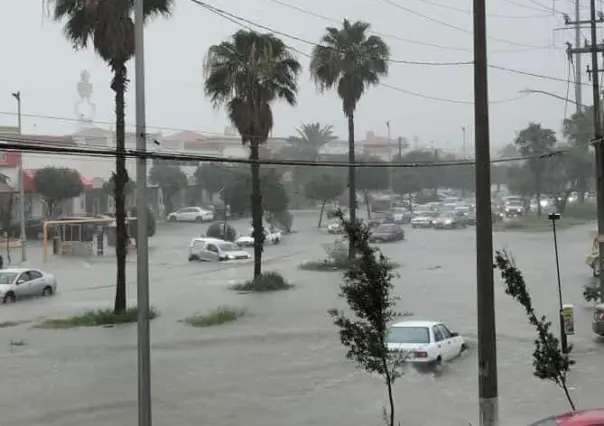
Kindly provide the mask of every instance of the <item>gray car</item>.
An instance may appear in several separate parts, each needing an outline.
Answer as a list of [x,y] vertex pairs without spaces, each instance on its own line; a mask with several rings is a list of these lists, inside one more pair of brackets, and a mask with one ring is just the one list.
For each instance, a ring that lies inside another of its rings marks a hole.
[[454,213],[448,213],[440,216],[434,220],[433,225],[434,229],[457,229],[466,227],[466,223],[462,220],[460,216],[459,216]]
[[604,304],[599,304],[595,306],[593,321],[592,324],[592,331],[602,337],[604,337]]
[[250,259],[251,255],[247,252],[243,250],[237,245],[231,242],[213,238],[195,238],[190,243],[188,261],[198,260],[203,261],[216,261],[239,260]]

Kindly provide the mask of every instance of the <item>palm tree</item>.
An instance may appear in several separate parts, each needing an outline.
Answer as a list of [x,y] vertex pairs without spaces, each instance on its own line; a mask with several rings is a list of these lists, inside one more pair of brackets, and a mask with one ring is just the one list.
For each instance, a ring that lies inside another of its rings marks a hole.
[[273,126],[273,116],[270,104],[277,100],[283,100],[290,105],[295,106],[298,87],[297,79],[301,69],[301,65],[282,40],[271,34],[262,34],[247,30],[239,30],[228,40],[209,48],[205,65],[205,93],[211,100],[215,107],[226,106],[229,119],[238,130],[243,144],[249,144],[250,148],[252,187],[251,193],[252,221],[254,241],[254,278],[260,276],[263,241],[262,204],[260,185],[260,175],[259,154],[260,145],[266,142]]
[[291,137],[289,141],[291,145],[298,153],[301,160],[314,161],[318,160],[320,151],[322,147],[332,141],[336,140],[337,138],[333,133],[333,125],[327,125],[323,126],[318,122],[315,123],[305,124],[295,130],[299,135],[295,137]]
[[[117,277],[114,310],[118,314],[126,309],[126,260],[128,236],[127,234],[125,204],[125,188],[129,179],[126,168],[125,153],[125,95],[128,81],[126,63],[134,56],[134,24],[133,20],[134,0],[54,0],[54,20],[65,21],[64,28],[65,36],[73,45],[76,50],[87,48],[90,42],[96,52],[111,68],[113,75],[111,87],[115,94],[116,140],[116,169],[112,178],[114,189],[117,239],[116,243]],[[173,5],[173,0],[145,0],[143,5],[145,19],[158,15],[168,16]]]
[[[390,57],[389,47],[380,37],[373,35],[368,37],[366,33],[370,27],[369,23],[358,21],[352,23],[345,18],[341,28],[327,27],[319,45],[313,48],[310,70],[312,76],[320,91],[335,89],[342,101],[343,110],[348,122],[349,162],[355,163],[354,136],[354,114],[358,103],[368,87],[379,83],[381,77],[387,76]],[[355,168],[352,164],[349,168],[349,198],[350,220],[354,223],[356,219],[356,189]],[[352,257],[354,242],[350,240],[350,253]]]

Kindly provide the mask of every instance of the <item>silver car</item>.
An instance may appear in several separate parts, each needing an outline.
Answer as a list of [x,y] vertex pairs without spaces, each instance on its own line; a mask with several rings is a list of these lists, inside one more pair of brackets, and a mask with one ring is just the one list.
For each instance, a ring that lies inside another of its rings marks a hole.
[[14,302],[18,299],[26,297],[41,296],[52,296],[56,291],[57,287],[57,283],[55,278],[52,274],[46,273],[36,269],[4,269],[0,271],[0,300],[4,303]]
[[234,243],[214,238],[196,238],[191,241],[188,260],[215,261],[238,260],[250,259],[251,255]]

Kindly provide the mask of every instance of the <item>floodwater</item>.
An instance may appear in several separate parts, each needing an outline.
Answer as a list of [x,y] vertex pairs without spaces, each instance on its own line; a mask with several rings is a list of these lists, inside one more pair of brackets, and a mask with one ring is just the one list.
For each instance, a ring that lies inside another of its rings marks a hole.
[[[188,239],[203,232],[205,224],[162,225],[150,245],[151,304],[162,313],[151,325],[154,425],[179,426],[342,426],[382,424],[382,408],[387,402],[383,381],[356,368],[344,355],[336,330],[325,311],[343,304],[337,297],[340,274],[299,271],[301,261],[324,258],[323,244],[334,239],[313,227],[317,217],[306,214],[295,218],[298,233],[285,237],[281,245],[265,247],[265,270],[277,270],[297,286],[290,291],[257,295],[241,295],[228,290],[229,285],[251,277],[252,264],[208,264],[187,262]],[[0,330],[0,357],[3,371],[0,389],[0,423],[4,426],[129,426],[137,423],[136,325],[111,328],[64,330],[39,330],[29,323]],[[413,312],[415,319],[440,319],[467,338],[470,349],[437,375],[410,370],[394,385],[398,420],[405,426],[477,425],[476,301],[474,228],[455,231],[407,230],[407,241],[381,246],[386,254],[403,266],[395,283],[401,311]],[[496,274],[496,297],[501,425],[521,425],[569,409],[562,392],[553,385],[532,377],[532,353],[534,333],[517,303],[505,295]],[[574,368],[570,378],[573,396],[580,408],[601,406],[599,373],[604,347],[591,333],[591,308],[581,297],[582,287],[591,274],[583,260],[590,246],[588,226],[559,232],[560,253],[565,303],[575,304]],[[115,269],[113,261],[51,260],[44,268],[55,273],[60,283],[59,293],[54,298],[31,300],[0,307],[0,321],[38,321],[44,317],[57,317],[112,304]],[[496,233],[495,246],[510,250],[527,278],[536,308],[551,318],[557,331],[557,290],[552,236],[548,233]],[[233,324],[197,330],[178,321],[221,305],[244,307],[250,313]],[[135,301],[135,262],[128,262],[129,300]],[[40,249],[31,248],[32,265],[41,260]],[[242,233],[250,226],[241,221],[236,227]]]

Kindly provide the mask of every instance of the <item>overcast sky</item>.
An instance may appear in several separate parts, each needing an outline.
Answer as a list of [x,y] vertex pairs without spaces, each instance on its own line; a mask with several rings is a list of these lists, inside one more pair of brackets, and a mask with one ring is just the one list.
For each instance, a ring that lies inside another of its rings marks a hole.
[[[93,100],[97,106],[96,121],[113,122],[112,92],[109,87],[110,73],[106,65],[91,51],[74,52],[62,33],[62,26],[45,15],[42,0],[0,0],[0,36],[3,60],[0,75],[0,125],[16,124],[16,106],[10,92],[22,91],[23,114],[58,117],[68,120],[24,117],[24,132],[69,133],[75,130],[74,104],[78,101],[76,86],[82,70],[89,70],[94,88]],[[563,17],[551,9],[571,14],[574,9],[570,0],[488,0],[489,60],[491,64],[556,78],[560,81],[491,69],[489,75],[490,92],[491,138],[493,144],[500,145],[511,140],[517,130],[534,120],[559,132],[566,102],[542,95],[531,95],[519,98],[519,91],[528,88],[548,91],[564,97],[567,91],[568,63],[565,52],[565,41],[574,41],[574,31],[563,30]],[[150,128],[187,129],[208,133],[222,133],[227,123],[223,110],[214,110],[203,94],[202,62],[209,46],[227,38],[240,27],[186,0],[177,0],[172,18],[152,20],[146,27],[147,121]],[[361,100],[356,117],[358,140],[369,130],[386,136],[386,120],[391,121],[392,137],[401,136],[453,149],[462,145],[462,126],[468,127],[468,143],[472,142],[473,108],[470,102],[473,96],[473,75],[471,65],[453,66],[422,66],[393,63],[388,77],[383,80],[386,86],[372,87]],[[368,21],[390,46],[393,60],[439,62],[472,60],[471,0],[277,0],[335,20],[348,19]],[[281,32],[313,42],[318,41],[330,21],[266,0],[207,0],[210,4]],[[336,93],[318,94],[307,72],[308,59],[300,56],[303,67],[297,108],[276,105],[274,136],[288,136],[301,124],[315,121],[334,125],[338,135],[345,138],[346,124]],[[127,98],[127,123],[134,123],[133,85]],[[309,53],[312,45],[283,37],[286,44]],[[584,103],[590,103],[591,89],[584,85]],[[587,2],[583,1],[583,20],[588,18]],[[439,101],[428,97],[441,98],[463,103]],[[425,15],[441,23],[417,16],[413,12]],[[571,114],[574,108],[570,103],[567,114]],[[411,91],[423,96],[414,96],[404,91]],[[584,64],[590,59],[584,54]],[[128,70],[133,74],[133,63]]]

